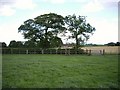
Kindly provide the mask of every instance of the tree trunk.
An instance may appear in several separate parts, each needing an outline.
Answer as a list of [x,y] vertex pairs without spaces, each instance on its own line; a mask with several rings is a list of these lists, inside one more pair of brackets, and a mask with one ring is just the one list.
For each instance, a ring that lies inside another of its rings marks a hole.
[[79,46],[78,37],[78,29],[76,27],[76,32],[75,36],[76,42],[76,47],[75,48],[77,52],[78,49],[78,44]]
[[75,53],[77,54],[79,42],[78,41],[78,35],[76,35],[76,42]]
[[45,39],[47,39],[47,31],[48,29],[46,27],[45,32]]
[[49,29],[47,27],[45,30],[45,39],[44,46],[45,44],[44,48],[48,48],[49,47],[48,42],[48,35],[46,34],[48,34],[47,30]]
[[78,49],[79,42],[78,41],[78,36],[77,34],[75,38],[76,40],[76,47],[74,48]]

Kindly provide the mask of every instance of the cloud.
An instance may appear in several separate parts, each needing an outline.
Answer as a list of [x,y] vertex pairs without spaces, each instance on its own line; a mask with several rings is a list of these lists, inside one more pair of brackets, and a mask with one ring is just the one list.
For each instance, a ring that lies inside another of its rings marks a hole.
[[36,4],[31,0],[0,0],[0,16],[10,16],[14,14],[15,14],[16,9],[31,9],[35,8]]
[[15,5],[13,5],[17,8],[22,9],[31,9],[35,8],[36,4],[31,0],[23,0],[25,1],[21,0],[15,0]]
[[104,9],[101,3],[97,0],[93,0],[89,2],[84,6],[83,5],[82,11],[84,12],[91,13],[100,11]]
[[89,0],[71,0],[69,1],[80,3],[85,3],[91,1]]
[[119,2],[119,0],[98,0],[105,3],[110,2]]
[[60,4],[65,3],[66,0],[42,0],[45,2],[49,2],[53,4]]
[[87,20],[89,21],[91,25],[95,26],[96,30],[93,35],[93,37],[92,35],[88,41],[88,43],[92,43],[90,42],[94,43],[103,44],[110,42],[117,42],[118,40],[118,20],[115,18],[110,20],[104,19],[105,20],[99,19],[91,19]]
[[19,32],[18,34],[18,28],[20,24],[20,22],[15,23],[13,22],[9,23],[8,23],[6,27],[6,23],[2,24],[1,24],[0,28],[0,32],[3,32],[1,33],[0,34],[0,42],[6,42],[7,44],[8,45],[11,40],[21,41],[25,41],[23,37]]
[[119,0],[100,0],[99,2],[105,7],[111,8],[116,7],[117,9]]
[[14,8],[13,10],[9,5],[4,5],[0,10],[0,16],[10,16],[14,14],[15,12]]

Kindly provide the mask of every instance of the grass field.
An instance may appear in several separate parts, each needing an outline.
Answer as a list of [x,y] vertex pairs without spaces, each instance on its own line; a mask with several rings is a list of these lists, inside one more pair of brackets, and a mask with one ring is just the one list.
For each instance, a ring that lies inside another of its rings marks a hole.
[[118,86],[118,56],[116,55],[110,55],[100,56],[102,55],[96,56],[76,55],[64,56],[66,55],[31,55],[27,54],[29,55],[3,55],[3,78],[2,76],[3,83],[2,81],[3,88],[117,88]]

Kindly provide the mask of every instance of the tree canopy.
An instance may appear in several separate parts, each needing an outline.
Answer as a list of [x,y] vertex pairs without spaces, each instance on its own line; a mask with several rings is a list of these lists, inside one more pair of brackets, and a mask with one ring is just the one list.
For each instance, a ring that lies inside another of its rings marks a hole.
[[0,43],[1,45],[2,43],[2,48],[8,47],[6,46],[8,45],[4,42]]
[[31,42],[33,42],[38,46],[42,48],[57,47],[61,45],[62,43],[62,41],[60,37],[58,37],[59,34],[68,31],[66,32],[70,32],[69,38],[71,38],[75,39],[76,43],[76,48],[78,48],[80,44],[81,43],[88,40],[90,36],[93,32],[94,30],[95,32],[95,28],[93,27],[88,23],[86,23],[86,19],[85,16],[78,16],[78,18],[75,14],[73,15],[69,15],[65,17],[64,17],[60,15],[58,15],[54,13],[48,13],[50,14],[45,14],[38,16],[37,17],[33,19],[29,19],[24,22],[18,29],[18,31],[22,33],[24,37],[24,38],[29,40],[29,44]]
[[40,43],[41,47],[44,48],[49,48],[50,46],[50,39],[53,38],[57,37],[58,33],[64,30],[65,29],[64,26],[64,20],[63,22],[64,18],[60,15],[58,15],[54,13],[51,13],[47,14],[41,15],[33,19],[26,20],[23,25],[21,25],[18,29],[19,32],[23,32],[21,33],[23,34],[25,39],[28,39],[34,42]]
[[21,41],[17,41],[14,40],[10,41],[10,42],[8,46],[14,48],[19,48],[23,47],[23,43]]
[[75,14],[73,15],[69,15],[65,17],[65,22],[67,26],[67,28],[66,26],[67,30],[71,33],[69,36],[69,38],[74,38],[76,42],[76,44],[75,48],[77,49],[79,47],[80,43],[84,42],[86,40],[87,41],[89,39],[90,35],[90,33],[91,35],[94,30],[95,32],[95,28],[93,27],[88,23],[86,23],[86,17],[84,16],[78,16],[78,18]]

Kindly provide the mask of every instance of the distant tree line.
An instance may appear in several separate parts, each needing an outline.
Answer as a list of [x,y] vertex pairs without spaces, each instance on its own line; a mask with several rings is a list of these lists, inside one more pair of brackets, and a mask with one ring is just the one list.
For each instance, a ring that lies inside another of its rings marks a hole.
[[117,43],[111,42],[108,43],[104,45],[111,46],[120,46],[120,42],[115,42]]
[[[17,41],[14,40],[10,41],[9,45],[8,45],[4,42],[2,42],[2,47],[5,48],[7,47],[12,48],[42,48],[42,47],[44,43],[36,43],[29,40],[24,42],[20,41]],[[61,47],[63,44],[62,40],[59,38],[54,38],[52,42],[51,40],[50,47],[50,48]]]
[[99,45],[101,44],[95,44],[89,43],[91,44],[87,44],[84,46],[120,46],[120,42],[115,42],[117,43],[111,42],[110,42],[106,44],[101,45],[103,44]]
[[[22,42],[22,41],[15,41],[15,40],[10,41],[9,45],[6,44],[5,42],[1,42],[1,44],[3,48],[7,48],[8,47],[8,48],[42,48],[42,45],[40,46],[40,44],[39,43],[37,44],[37,43],[35,43],[28,40],[28,41]],[[65,45],[69,46],[74,47],[75,45],[73,42],[72,44],[69,43],[69,44],[63,44],[63,43],[61,39],[57,39],[56,41],[53,41],[53,43],[51,43],[51,48],[59,47],[59,48]],[[87,44],[82,46],[120,46],[120,42],[116,42],[115,44],[114,42],[109,42],[109,43],[103,45],[99,45],[99,44],[93,44],[91,43],[91,44]],[[41,44],[42,44],[42,43]]]

